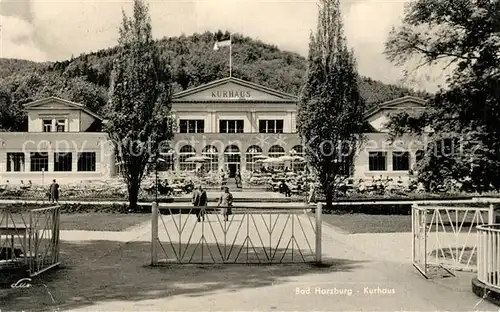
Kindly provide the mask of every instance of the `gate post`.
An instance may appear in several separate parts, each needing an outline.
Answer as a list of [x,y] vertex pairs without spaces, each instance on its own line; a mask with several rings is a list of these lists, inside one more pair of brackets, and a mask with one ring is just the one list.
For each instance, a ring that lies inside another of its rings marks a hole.
[[316,219],[316,225],[315,238],[316,246],[315,250],[316,254],[316,264],[321,264],[322,262],[322,240],[321,242],[322,234],[322,226],[321,228],[322,222],[322,217],[321,219],[322,213],[322,203],[318,203],[317,206],[315,213]]
[[494,204],[490,204],[489,206],[488,215],[488,223],[489,225],[494,224],[496,223],[495,210],[495,206]]
[[151,264],[152,266],[157,265],[158,261],[157,249],[158,233],[158,217],[159,211],[157,202],[153,202],[151,208],[152,206],[151,231],[152,235],[151,240]]

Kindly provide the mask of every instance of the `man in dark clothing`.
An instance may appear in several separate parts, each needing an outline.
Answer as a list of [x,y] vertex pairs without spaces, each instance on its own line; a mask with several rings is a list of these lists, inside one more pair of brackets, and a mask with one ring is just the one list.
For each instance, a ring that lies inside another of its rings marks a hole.
[[53,182],[50,187],[50,192],[51,202],[54,203],[54,202],[58,203],[59,195],[59,185],[57,184],[55,179],[54,178]]
[[204,219],[205,212],[205,208],[207,205],[207,194],[205,190],[203,189],[201,185],[200,185],[198,189],[193,191],[193,196],[192,203],[195,208],[193,209],[195,213],[196,211],[197,221],[200,222],[202,217],[204,222],[205,218]]

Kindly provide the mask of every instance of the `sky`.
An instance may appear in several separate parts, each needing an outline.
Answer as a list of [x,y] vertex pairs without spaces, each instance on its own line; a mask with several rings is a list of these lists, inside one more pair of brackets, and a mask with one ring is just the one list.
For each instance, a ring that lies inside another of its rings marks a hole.
[[[132,1],[98,0],[0,0],[0,57],[24,59],[36,61],[51,61],[62,60],[84,53],[98,50],[116,45],[121,17],[121,9],[131,13]],[[317,12],[317,4],[314,0],[149,0],[154,38],[186,35],[208,31],[225,30],[239,33],[305,56],[307,52],[310,32],[316,28]],[[341,9],[343,16],[348,45],[354,49],[360,74],[388,83],[402,85],[421,90],[435,91],[438,85],[444,85],[444,76],[440,68],[425,68],[415,72],[412,79],[404,79],[403,69],[388,62],[383,54],[384,43],[392,26],[398,26],[403,16],[405,0],[343,0]]]

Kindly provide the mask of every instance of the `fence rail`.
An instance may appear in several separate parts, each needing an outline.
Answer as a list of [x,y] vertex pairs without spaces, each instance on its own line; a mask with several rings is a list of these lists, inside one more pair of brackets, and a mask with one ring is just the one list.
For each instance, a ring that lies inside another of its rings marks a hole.
[[[309,207],[285,207],[269,208],[247,207],[232,207],[232,213],[226,220],[217,207],[193,207],[181,206],[159,207],[153,202],[152,209],[152,228],[151,265],[157,265],[163,263],[246,263],[280,263],[303,262],[321,262],[321,218],[322,204],[318,205],[314,215],[309,214]],[[201,222],[197,221],[196,213],[201,211],[205,220]]]
[[8,207],[0,208],[0,267],[13,266],[23,267],[27,268],[30,276],[35,276],[60,264],[59,257],[59,230],[60,210],[58,205],[51,207],[30,209],[15,207]]
[[490,224],[488,225],[478,226],[477,230],[478,240],[478,244],[477,279],[486,285],[500,292],[500,249],[499,251],[500,243],[500,224]]

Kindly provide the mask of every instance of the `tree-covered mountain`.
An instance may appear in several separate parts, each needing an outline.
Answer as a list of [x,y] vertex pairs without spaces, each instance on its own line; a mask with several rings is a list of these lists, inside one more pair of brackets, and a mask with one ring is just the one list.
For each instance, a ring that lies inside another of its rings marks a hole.
[[[85,104],[90,109],[99,113],[106,102],[113,60],[117,52],[115,47],[77,56],[65,61],[46,63],[38,63],[22,60],[0,59],[0,129],[11,130],[23,129],[24,114],[22,104],[49,96],[57,96]],[[293,94],[298,94],[302,84],[306,69],[306,59],[295,53],[280,50],[275,46],[240,35],[233,35],[232,60],[232,76],[281,91]],[[174,78],[174,91],[179,91],[198,86],[229,75],[228,49],[214,51],[213,47],[216,40],[225,40],[230,34],[219,31],[161,39],[157,41],[163,55],[169,62]],[[385,84],[370,78],[360,77],[360,91],[369,106],[407,95],[415,95],[422,96],[426,94],[397,86]]]

